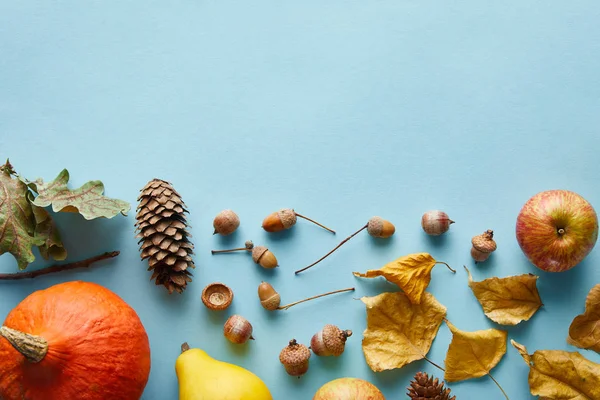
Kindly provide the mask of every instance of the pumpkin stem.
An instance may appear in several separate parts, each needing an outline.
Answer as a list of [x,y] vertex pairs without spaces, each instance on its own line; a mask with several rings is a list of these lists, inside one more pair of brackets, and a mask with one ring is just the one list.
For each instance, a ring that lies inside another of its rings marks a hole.
[[33,363],[37,363],[43,360],[48,350],[48,342],[42,337],[25,333],[3,326],[0,329],[0,336],[4,337],[7,341],[29,361]]

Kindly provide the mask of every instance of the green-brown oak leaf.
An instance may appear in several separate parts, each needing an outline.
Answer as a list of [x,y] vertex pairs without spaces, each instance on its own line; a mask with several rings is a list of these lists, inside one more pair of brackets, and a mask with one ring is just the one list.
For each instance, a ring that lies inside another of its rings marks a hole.
[[33,203],[37,207],[46,207],[51,205],[54,212],[77,212],[82,215],[85,219],[89,220],[101,217],[111,218],[120,213],[126,215],[130,208],[130,204],[124,201],[103,196],[104,186],[102,182],[97,180],[87,182],[79,188],[72,190],[67,187],[69,176],[68,170],[64,169],[60,173],[55,180],[47,183],[40,179],[30,183],[30,187],[38,194]]

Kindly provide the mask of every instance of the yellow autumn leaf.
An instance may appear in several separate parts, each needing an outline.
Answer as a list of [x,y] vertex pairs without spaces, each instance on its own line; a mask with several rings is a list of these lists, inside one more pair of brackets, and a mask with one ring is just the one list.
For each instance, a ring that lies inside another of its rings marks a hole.
[[578,315],[573,321],[569,329],[569,334],[567,342],[580,348],[592,350],[600,353],[600,283],[592,288],[587,297],[584,314]]
[[431,271],[437,263],[445,264],[451,271],[455,272],[447,263],[436,261],[429,253],[414,253],[399,258],[385,265],[379,269],[369,270],[365,273],[353,272],[354,276],[366,278],[372,278],[382,276],[387,280],[399,286],[406,294],[412,303],[419,304],[422,300],[423,294],[431,281]]
[[590,361],[577,352],[570,352],[555,350],[538,350],[533,355],[529,355],[525,347],[511,339],[511,344],[517,349],[530,368],[528,380],[531,394],[547,400],[595,400],[600,399],[600,365]]
[[365,297],[361,298],[367,309],[367,328],[364,332],[362,346],[367,363],[374,372],[399,368],[417,360],[426,359],[427,354],[446,314],[446,308],[436,300],[432,294],[425,292],[420,304],[412,304],[405,293],[399,292],[395,293],[383,293],[374,297]]
[[473,332],[462,331],[457,328],[447,320],[445,320],[452,334],[452,339],[449,346],[445,362],[446,369],[444,379],[448,382],[454,382],[477,378],[487,375],[495,382],[506,397],[508,397],[502,388],[495,379],[491,376],[490,372],[499,362],[506,352],[507,331],[495,329],[480,330]]
[[536,286],[538,277],[531,274],[527,274],[502,278],[495,277],[483,280],[478,282],[474,281],[469,270],[465,267],[468,274],[469,285],[478,301],[482,305],[485,315],[493,321],[499,324],[506,325],[515,325],[524,320],[529,320],[542,305],[543,305]]

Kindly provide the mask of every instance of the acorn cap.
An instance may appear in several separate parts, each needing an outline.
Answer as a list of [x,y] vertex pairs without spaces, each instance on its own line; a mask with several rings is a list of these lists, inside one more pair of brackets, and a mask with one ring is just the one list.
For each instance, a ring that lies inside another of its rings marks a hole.
[[254,262],[258,264],[260,259],[268,249],[264,246],[256,246],[252,248],[252,258]]
[[277,213],[283,225],[284,229],[288,229],[292,227],[297,221],[297,217],[295,211],[292,209],[282,209],[277,212]]
[[472,239],[472,244],[475,249],[482,252],[486,253],[490,253],[496,250],[497,248],[496,242],[493,239],[493,230],[488,230],[480,235],[474,236]]
[[332,355],[337,356],[341,355],[343,352],[345,347],[345,343],[348,337],[352,335],[352,331],[348,330],[347,331],[343,331],[335,325],[328,324],[323,328],[322,335],[322,339],[327,349]]
[[367,227],[367,230],[370,235],[376,237],[380,235],[383,229],[383,222],[384,220],[380,217],[376,216],[369,219]]
[[227,286],[221,283],[213,283],[206,286],[203,290],[201,298],[204,305],[208,308],[212,310],[223,310],[229,307],[233,299],[233,293],[231,289]]
[[280,362],[286,366],[300,366],[307,362],[310,358],[311,354],[310,350],[305,345],[297,343],[295,339],[292,339],[286,347],[281,351],[279,356]]

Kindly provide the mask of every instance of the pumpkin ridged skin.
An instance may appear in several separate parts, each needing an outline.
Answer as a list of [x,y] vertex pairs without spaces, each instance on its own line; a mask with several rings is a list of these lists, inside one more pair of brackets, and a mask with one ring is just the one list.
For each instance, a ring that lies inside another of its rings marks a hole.
[[136,312],[116,294],[97,284],[82,282],[67,282],[31,294],[10,312],[3,325],[22,332],[43,337],[49,344],[47,355],[38,363],[30,363],[7,340],[0,336],[0,400],[64,400],[68,399],[89,400],[134,400],[140,398],[146,385],[150,370],[150,348],[147,334]]

